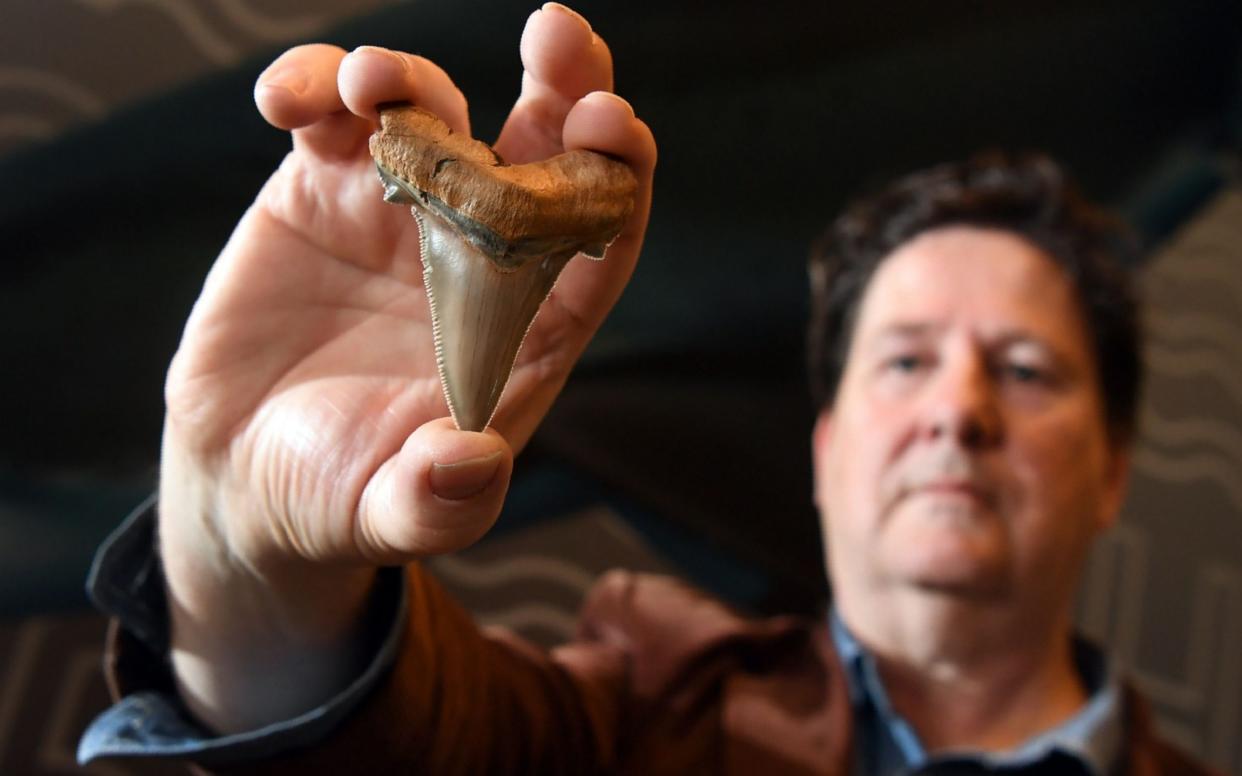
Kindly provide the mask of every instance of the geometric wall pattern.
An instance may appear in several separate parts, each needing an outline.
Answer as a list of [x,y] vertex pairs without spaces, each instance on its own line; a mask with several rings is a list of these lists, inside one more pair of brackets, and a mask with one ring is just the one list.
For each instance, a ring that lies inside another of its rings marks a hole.
[[1109,648],[1152,701],[1162,731],[1185,748],[1230,773],[1242,773],[1242,190],[1228,190],[1202,211],[1145,266],[1143,284],[1148,310],[1147,384],[1140,439],[1135,452],[1130,493],[1118,527],[1101,541],[1091,559],[1078,609],[1079,627]]
[[97,120],[116,108],[165,91],[207,73],[238,63],[245,57],[292,40],[312,39],[315,33],[342,19],[390,4],[394,0],[352,0],[347,4],[332,0],[72,0],[64,3],[41,0],[5,0],[0,15],[0,157],[29,144],[52,138],[75,125]]

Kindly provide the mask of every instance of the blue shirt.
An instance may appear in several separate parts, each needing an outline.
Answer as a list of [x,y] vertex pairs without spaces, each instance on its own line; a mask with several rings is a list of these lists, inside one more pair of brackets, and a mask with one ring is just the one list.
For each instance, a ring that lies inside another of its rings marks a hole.
[[1003,752],[970,752],[929,755],[912,726],[893,709],[873,658],[852,635],[835,611],[830,614],[830,633],[845,670],[856,727],[854,772],[858,776],[900,776],[924,773],[977,773],[1020,774],[1033,773],[1082,774],[1086,776],[1113,776],[1121,754],[1123,730],[1120,679],[1110,670],[1104,655],[1084,641],[1075,642],[1075,657],[1090,699],[1072,718],[1030,739],[1016,749]]
[[[375,646],[373,659],[361,675],[330,702],[294,718],[243,733],[219,736],[199,725],[175,694],[146,691],[126,696],[91,722],[79,743],[78,760],[82,765],[98,757],[115,756],[191,759],[205,765],[225,765],[270,756],[321,740],[372,691],[395,661],[408,609],[402,570],[383,569],[378,580],[376,596],[386,609],[376,619],[383,631],[370,635]],[[975,772],[1017,774],[1026,766],[1057,767],[1052,773],[1073,773],[1059,768],[1059,758],[1068,755],[1085,766],[1088,776],[1112,776],[1107,764],[1115,761],[1120,745],[1119,693],[1115,677],[1096,684],[1091,700],[1077,716],[1010,753],[974,755],[966,758],[928,757],[911,727],[892,711],[872,660],[834,615],[831,619],[832,635],[846,669],[858,732],[856,773],[871,776],[934,772],[920,768],[948,768],[947,773],[958,773],[957,765],[968,760]],[[168,625],[162,573],[155,545],[155,497],[134,511],[99,548],[88,582],[88,591],[99,609],[117,618],[156,655],[168,656]],[[979,764],[993,770],[977,771]]]

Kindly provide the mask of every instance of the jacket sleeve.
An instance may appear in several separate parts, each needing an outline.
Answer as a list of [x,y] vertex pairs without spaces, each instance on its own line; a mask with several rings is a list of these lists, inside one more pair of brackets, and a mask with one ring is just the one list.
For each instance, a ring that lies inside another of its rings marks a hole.
[[132,518],[101,551],[91,586],[97,602],[114,616],[104,667],[117,703],[85,735],[79,757],[126,756],[185,759],[212,773],[329,773],[536,774],[624,772],[659,773],[712,772],[725,751],[721,721],[724,691],[756,644],[785,628],[747,623],[712,599],[672,579],[611,572],[597,583],[584,604],[575,640],[547,652],[504,630],[482,629],[419,565],[381,571],[373,608],[375,658],[363,676],[323,707],[262,730],[216,738],[191,718],[177,699],[167,659],[166,615],[162,615],[162,578],[153,548],[154,511],[150,504],[145,513]]
[[222,772],[317,774],[348,772],[460,774],[546,774],[719,772],[711,764],[721,757],[720,694],[735,657],[728,645],[749,628],[717,602],[669,578],[609,572],[596,584],[584,604],[576,639],[547,653],[505,630],[480,629],[428,574],[412,566],[408,575],[409,612],[399,656],[389,676],[338,729],[313,746]]
[[407,567],[408,612],[397,658],[387,675],[336,728],[314,743],[272,757],[217,767],[213,772],[270,774],[409,773],[448,774],[573,774],[604,772],[612,758],[627,662],[617,650],[601,645],[575,644],[548,654],[505,631],[485,631],[419,566]]

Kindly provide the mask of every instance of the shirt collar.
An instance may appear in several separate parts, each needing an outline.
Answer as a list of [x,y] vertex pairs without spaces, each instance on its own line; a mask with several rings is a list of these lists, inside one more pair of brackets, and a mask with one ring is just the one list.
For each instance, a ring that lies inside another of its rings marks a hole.
[[845,670],[849,695],[856,719],[861,719],[859,745],[864,750],[874,772],[888,772],[887,764],[915,768],[932,762],[969,760],[993,767],[1018,768],[1036,763],[1058,751],[1079,761],[1094,776],[1109,776],[1121,753],[1123,728],[1120,677],[1103,652],[1084,640],[1075,638],[1074,648],[1076,664],[1089,695],[1087,703],[1073,716],[1054,727],[1032,737],[1016,748],[1007,751],[958,753],[929,756],[913,727],[892,708],[873,658],[847,628],[834,607],[829,613],[829,626],[834,645]]

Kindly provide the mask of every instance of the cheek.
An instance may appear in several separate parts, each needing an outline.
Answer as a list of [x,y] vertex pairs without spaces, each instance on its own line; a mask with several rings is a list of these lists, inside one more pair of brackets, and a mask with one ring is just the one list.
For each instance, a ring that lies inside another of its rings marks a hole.
[[861,528],[873,521],[883,487],[884,477],[897,447],[890,415],[887,425],[878,417],[855,411],[848,422],[833,429],[833,436],[825,441],[817,452],[816,495],[818,505],[836,524],[848,522]]
[[1103,463],[1098,442],[1090,432],[1091,426],[1077,418],[1064,421],[1044,423],[1024,435],[1025,443],[1011,450],[1008,464],[1015,532],[1027,536],[1018,546],[1032,547],[1035,554],[1068,553],[1093,533],[1101,492]]

